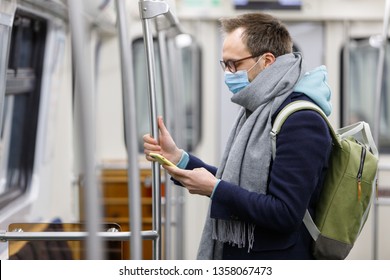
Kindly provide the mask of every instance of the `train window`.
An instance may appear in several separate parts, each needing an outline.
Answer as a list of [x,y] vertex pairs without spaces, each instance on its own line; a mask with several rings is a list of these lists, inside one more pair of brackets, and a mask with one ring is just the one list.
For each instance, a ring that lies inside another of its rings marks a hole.
[[201,78],[201,51],[199,46],[192,37],[186,34],[183,34],[176,37],[176,46],[180,49],[183,66],[182,69],[182,77],[184,97],[184,113],[186,117],[186,131],[185,138],[186,148],[190,151],[194,149],[200,140],[201,134],[201,110],[200,112],[201,104],[201,85],[202,87]]
[[[146,59],[145,48],[144,43],[142,38],[135,40],[132,45],[133,56],[134,64],[134,86],[136,94],[137,122],[138,133],[139,152],[143,151],[143,144],[142,136],[145,134],[150,132],[150,117],[148,113],[149,111],[149,98],[148,87],[147,72]],[[157,105],[158,105],[157,112],[158,115],[163,115],[162,85],[161,76],[161,72],[157,71],[156,75],[156,79]],[[160,65],[160,61],[156,42],[154,42],[154,52],[156,56],[156,65]]]
[[[157,41],[154,42],[156,62],[156,85],[158,110],[158,115],[165,115],[170,122],[166,124],[171,128],[172,135],[185,136],[179,142],[182,147],[190,151],[196,146],[200,139],[200,118],[201,106],[200,97],[201,83],[200,75],[201,59],[200,48],[192,39],[192,37],[179,35],[174,40],[167,44],[169,57],[163,62],[169,65],[161,65],[163,60],[161,59]],[[140,145],[138,150],[143,151],[142,140],[142,135],[150,131],[150,125],[148,113],[149,106],[148,101],[148,86],[144,40],[141,38],[134,41],[132,46],[134,62],[134,74],[137,108],[137,122],[139,133],[138,137]],[[163,97],[163,70],[170,74],[169,80],[164,88],[169,89],[167,94]],[[181,133],[184,129],[185,133]]]
[[[374,37],[371,38],[351,39],[348,45],[344,46],[341,57],[342,72],[341,87],[341,125],[344,126],[359,121],[365,121],[372,127],[380,124],[379,142],[378,144],[380,152],[390,153],[390,83],[385,79],[383,79],[381,110],[380,123],[376,124],[374,119],[375,117],[375,98],[377,82],[377,69],[379,53],[379,46]],[[387,44],[385,64],[383,77],[387,77],[390,64],[390,41]]]
[[[21,11],[16,11],[14,22],[12,28],[9,52],[8,63],[6,78],[5,96],[2,117],[0,140],[0,208],[19,196],[27,190],[33,174],[35,146],[36,140],[40,94],[40,79],[42,70],[44,49],[47,28],[45,21],[31,16]],[[3,56],[2,63],[4,63]]]

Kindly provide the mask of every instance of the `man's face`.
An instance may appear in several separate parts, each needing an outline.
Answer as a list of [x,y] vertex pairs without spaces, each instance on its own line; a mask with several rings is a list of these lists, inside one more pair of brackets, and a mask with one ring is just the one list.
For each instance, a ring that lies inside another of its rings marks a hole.
[[[239,60],[246,57],[249,57],[253,54],[251,54],[242,40],[242,34],[244,30],[243,28],[239,28],[234,31],[226,35],[223,45],[222,54],[222,58],[224,61],[233,60],[231,61]],[[236,71],[243,70],[247,70],[254,66],[248,73],[248,77],[250,82],[256,77],[258,73],[262,70],[261,65],[261,61],[256,64],[259,57],[254,57],[252,58],[245,59],[235,63]]]
[[[245,28],[238,28],[232,32],[227,34],[224,40],[222,52],[222,59],[226,62],[230,60],[233,61],[239,60],[253,55],[251,54],[242,40],[242,35]],[[250,82],[263,70],[270,65],[275,61],[275,57],[270,53],[265,53],[264,55],[260,54],[258,57],[248,58],[234,63],[235,65],[236,71],[243,70],[248,71],[248,78]],[[224,69],[228,71],[228,69]]]

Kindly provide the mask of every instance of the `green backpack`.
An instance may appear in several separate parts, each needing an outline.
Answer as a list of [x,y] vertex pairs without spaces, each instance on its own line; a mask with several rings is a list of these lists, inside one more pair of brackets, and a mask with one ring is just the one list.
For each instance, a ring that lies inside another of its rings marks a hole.
[[274,122],[271,133],[273,158],[276,152],[276,138],[284,122],[289,115],[299,110],[313,110],[319,113],[327,121],[333,140],[333,145],[328,169],[321,194],[316,209],[316,213],[314,222],[307,209],[303,222],[313,238],[313,256],[318,259],[345,259],[348,255],[360,233],[367,219],[377,183],[378,159],[378,151],[375,144],[368,123],[360,122],[335,131],[324,113],[317,105],[308,101],[297,101],[289,104],[281,110]]

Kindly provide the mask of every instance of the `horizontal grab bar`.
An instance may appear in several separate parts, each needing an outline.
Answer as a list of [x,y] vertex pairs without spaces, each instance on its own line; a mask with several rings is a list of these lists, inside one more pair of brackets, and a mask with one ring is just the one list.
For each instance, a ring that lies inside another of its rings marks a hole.
[[[0,241],[4,242],[11,241],[21,241],[44,240],[60,240],[73,241],[84,240],[88,238],[89,232],[6,232],[2,231],[4,232],[0,232]],[[129,241],[130,235],[131,237],[131,232],[99,232],[97,235],[101,238],[106,240],[121,241]],[[157,239],[158,235],[156,231],[142,231],[141,233],[142,239],[147,240],[152,240]]]

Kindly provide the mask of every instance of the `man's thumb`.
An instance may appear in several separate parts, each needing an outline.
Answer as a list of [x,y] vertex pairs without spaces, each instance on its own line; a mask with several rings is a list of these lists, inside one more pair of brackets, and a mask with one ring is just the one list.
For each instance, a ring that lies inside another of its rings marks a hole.
[[169,133],[165,125],[162,117],[160,115],[158,118],[158,124],[160,131],[162,135],[169,134]]

